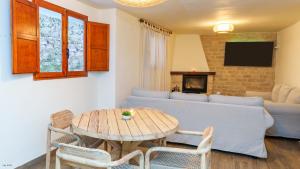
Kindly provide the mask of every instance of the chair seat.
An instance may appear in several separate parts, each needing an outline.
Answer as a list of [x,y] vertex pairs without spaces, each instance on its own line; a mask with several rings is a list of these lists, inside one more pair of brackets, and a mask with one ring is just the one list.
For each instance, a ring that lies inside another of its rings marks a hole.
[[137,166],[132,165],[128,164],[124,164],[114,167],[111,168],[113,169],[139,169],[139,167]]
[[200,169],[201,167],[201,158],[199,155],[195,155],[179,153],[162,152],[158,152],[153,160],[151,160],[151,169]]
[[54,140],[52,143],[53,146],[57,147],[58,142],[59,143],[63,143],[68,144],[73,143],[77,141],[76,138],[70,135],[65,135],[59,138]]

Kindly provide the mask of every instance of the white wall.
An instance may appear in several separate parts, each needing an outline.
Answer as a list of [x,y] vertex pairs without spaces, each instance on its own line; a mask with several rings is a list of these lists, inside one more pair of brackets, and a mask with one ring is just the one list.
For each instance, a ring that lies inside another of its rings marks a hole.
[[283,83],[296,86],[300,86],[300,78],[299,74],[300,70],[300,51],[299,53],[300,45],[300,20],[299,22],[283,30],[278,33],[278,46],[277,53],[276,68],[275,79],[276,83]]
[[[76,113],[90,110],[98,108],[115,107],[120,97],[125,98],[129,91],[136,83],[136,68],[121,67],[123,62],[117,62],[120,68],[116,69],[116,58],[121,58],[126,62],[127,66],[132,66],[128,63],[136,63],[137,54],[137,50],[132,43],[126,44],[122,38],[130,38],[137,35],[132,31],[128,35],[118,38],[118,41],[123,43],[117,43],[117,10],[113,9],[99,10],[74,0],[48,0],[51,2],[75,11],[88,15],[90,20],[107,23],[111,24],[110,45],[110,71],[105,73],[89,73],[89,77],[85,78],[78,78],[40,81],[34,81],[32,74],[22,75],[11,75],[11,68],[10,14],[10,1],[6,0],[0,0],[0,42],[1,46],[0,53],[0,132],[1,136],[0,151],[0,167],[4,164],[13,164],[5,169],[17,167],[45,153],[46,135],[46,129],[49,122],[49,117],[52,112],[58,111],[64,109],[69,109]],[[121,84],[116,85],[116,77],[123,77],[123,73],[127,80],[133,82],[122,88],[124,81],[117,81]],[[116,88],[123,93],[116,95]],[[122,45],[129,47],[130,51],[125,50]],[[121,31],[121,33],[126,33],[126,31]],[[121,56],[123,52],[127,54]],[[116,57],[117,52],[120,56]]]
[[175,43],[173,57],[172,71],[209,71],[209,67],[208,66],[200,37],[198,34],[176,34],[175,37]]
[[110,24],[110,45],[109,68],[109,72],[103,73],[101,73],[101,75],[98,79],[97,87],[98,95],[98,104],[99,104],[101,108],[107,108],[116,107],[116,51],[117,53],[116,46],[116,31],[117,27],[116,22],[116,9],[107,9],[99,11],[99,20],[109,24]]
[[116,57],[117,55],[116,64],[116,92],[117,96],[116,104],[118,105],[124,101],[131,91],[132,87],[138,87],[140,82],[140,71],[139,67],[140,63],[140,24],[138,18],[130,15],[120,10],[117,10],[117,37],[116,42],[117,42],[116,46],[117,52]]

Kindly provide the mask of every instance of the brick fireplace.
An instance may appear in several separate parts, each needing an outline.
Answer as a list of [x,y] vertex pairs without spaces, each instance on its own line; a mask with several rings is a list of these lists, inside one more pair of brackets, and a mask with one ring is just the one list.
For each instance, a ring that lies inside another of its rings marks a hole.
[[171,90],[177,89],[178,90],[181,92],[186,93],[201,93],[212,94],[213,92],[214,80],[215,72],[173,72],[175,71],[171,72]]

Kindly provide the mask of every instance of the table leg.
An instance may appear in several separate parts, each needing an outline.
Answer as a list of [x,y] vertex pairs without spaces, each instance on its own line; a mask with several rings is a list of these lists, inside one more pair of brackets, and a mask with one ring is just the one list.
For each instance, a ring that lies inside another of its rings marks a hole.
[[109,151],[108,148],[108,144],[105,140],[104,145],[104,150],[108,152]]
[[112,160],[116,160],[120,159],[121,155],[120,153],[123,151],[121,151],[122,149],[122,144],[121,146],[120,142],[116,141],[107,141],[108,145],[108,147],[109,151],[108,151],[112,156]]
[[121,157],[123,157],[128,154],[138,149],[138,146],[143,142],[125,142],[121,143],[122,145],[122,150],[121,148],[122,154],[121,152]]
[[[107,141],[109,145],[111,145],[113,148],[112,154],[116,155],[117,153],[117,158],[121,158],[130,153],[136,150],[138,150],[138,146],[143,142],[125,142],[111,141]],[[131,162],[136,163],[138,163],[139,160],[137,159],[135,159]]]
[[[122,144],[121,157],[123,157],[128,154],[136,150],[138,150],[138,146],[143,142],[123,142]],[[140,158],[136,157],[131,160],[130,161],[131,164],[139,164],[139,159]]]

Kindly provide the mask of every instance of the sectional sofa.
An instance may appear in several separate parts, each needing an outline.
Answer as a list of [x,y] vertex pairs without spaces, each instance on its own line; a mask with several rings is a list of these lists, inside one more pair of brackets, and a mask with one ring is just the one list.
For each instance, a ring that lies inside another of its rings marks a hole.
[[260,96],[265,99],[264,104],[265,107],[275,120],[273,127],[267,131],[267,135],[272,136],[276,136],[290,138],[300,139],[300,88],[282,84],[276,84],[271,92],[256,92],[250,91],[246,92],[246,96]]
[[[239,97],[215,95],[208,96],[200,94],[168,93],[170,92],[149,91],[138,89],[134,89],[132,93],[122,105],[121,107],[131,108],[134,107],[147,107],[159,109],[177,118],[180,123],[180,128],[186,130],[201,131],[208,126],[213,126],[215,130],[213,148],[219,150],[249,155],[264,158],[268,157],[264,141],[266,130],[273,125],[273,119],[263,106],[263,99],[260,97]],[[198,137],[177,135],[174,135],[167,138],[169,140],[167,141],[192,145],[198,145],[200,141]]]

